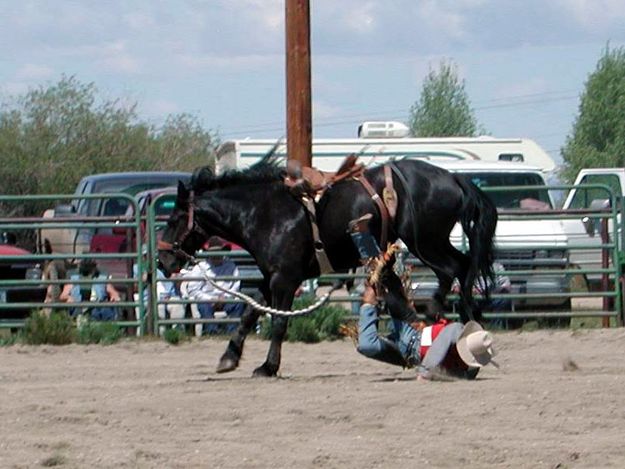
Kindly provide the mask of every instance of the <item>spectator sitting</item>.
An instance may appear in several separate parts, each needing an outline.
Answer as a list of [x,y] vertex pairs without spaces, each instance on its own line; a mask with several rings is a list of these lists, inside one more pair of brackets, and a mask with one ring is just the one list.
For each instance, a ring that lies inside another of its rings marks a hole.
[[[157,269],[157,279],[156,290],[159,301],[180,300],[180,294],[177,289],[174,281],[165,281],[166,277],[164,273],[159,269]],[[183,319],[185,316],[185,305],[181,304],[158,304],[157,309],[159,319]],[[146,308],[150,308],[150,292],[149,275],[148,249],[145,244],[142,248],[142,260],[143,264],[142,279],[144,283],[143,296],[143,301]],[[137,278],[138,274],[138,264],[133,264],[133,277]],[[159,335],[163,335],[165,331],[165,326],[159,326]],[[139,308],[135,307],[135,313],[136,319],[139,319]],[[134,299],[136,302],[139,298],[139,293],[134,293]],[[181,324],[180,329],[185,328]],[[139,334],[139,329],[136,334]]]
[[[231,318],[240,318],[246,306],[242,303],[223,303],[224,300],[232,299],[232,296],[215,287],[205,280],[190,280],[181,284],[181,290],[184,298],[197,303],[197,307],[191,307],[192,314],[194,318],[214,319],[216,311],[221,311]],[[220,280],[219,277],[239,277],[239,271],[233,261],[222,256],[217,257],[210,257],[197,263],[191,270],[182,272],[182,279],[207,277],[215,280],[217,284],[225,289],[239,292],[241,280]],[[229,251],[232,247],[220,237],[212,236],[205,245],[204,250],[208,252],[221,251]],[[196,324],[195,329],[195,335],[200,336],[204,333],[216,333],[224,329],[215,324]],[[228,324],[225,328],[225,333],[233,333],[236,329],[236,324]]]
[[[59,281],[68,280],[68,271],[74,266],[65,259],[54,259],[54,260],[45,261],[41,279],[46,280]],[[60,302],[60,296],[63,289],[63,284],[59,283],[52,283],[47,286],[46,291],[45,303],[55,303]],[[44,239],[44,253],[48,254],[52,254],[52,249],[49,239]],[[49,316],[53,309],[47,307],[42,309],[44,315]]]
[[[97,264],[94,259],[82,259],[79,264],[78,273],[70,276],[69,283],[65,284],[59,298],[61,302],[75,303],[83,301],[87,301],[100,303],[120,301],[120,294],[111,283],[76,284],[71,281],[88,279],[97,280],[109,280],[109,276],[99,271]],[[91,319],[98,321],[113,321],[117,319],[118,313],[117,308],[109,306],[94,306],[89,308],[70,308],[70,315],[75,316],[86,313],[90,314]]]

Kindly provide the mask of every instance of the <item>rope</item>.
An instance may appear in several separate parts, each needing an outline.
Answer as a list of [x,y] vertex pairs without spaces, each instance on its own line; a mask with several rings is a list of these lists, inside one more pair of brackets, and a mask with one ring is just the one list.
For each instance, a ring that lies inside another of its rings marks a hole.
[[242,300],[255,309],[265,314],[269,314],[288,317],[301,316],[309,314],[322,306],[329,300],[331,293],[338,289],[340,285],[335,285],[326,293],[313,304],[303,309],[292,311],[279,310],[261,304],[249,296],[237,291],[230,290],[220,285],[209,277],[204,267],[200,265],[200,267],[203,271],[206,281],[215,288],[229,294],[234,297]]

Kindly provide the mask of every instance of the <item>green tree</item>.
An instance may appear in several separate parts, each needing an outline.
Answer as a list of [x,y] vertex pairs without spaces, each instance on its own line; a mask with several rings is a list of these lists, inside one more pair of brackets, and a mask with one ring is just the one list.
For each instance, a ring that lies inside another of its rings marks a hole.
[[414,137],[470,136],[475,136],[478,129],[478,124],[465,89],[465,81],[458,78],[456,65],[452,62],[441,61],[438,70],[431,69],[424,81],[419,100],[413,104],[410,110],[410,121],[409,126]]
[[625,49],[621,47],[611,50],[606,46],[594,72],[590,74],[580,99],[579,111],[569,135],[561,151],[564,162],[563,178],[567,181],[572,181],[580,169],[590,167],[621,167],[625,165]]
[[[216,141],[216,133],[203,129],[197,118],[189,114],[169,115],[161,127],[138,119],[137,103],[129,103],[121,99],[111,100],[100,99],[94,83],[83,84],[73,77],[64,77],[58,83],[33,89],[0,107],[0,179],[3,184],[1,194],[71,193],[82,176],[89,174],[114,171],[169,170],[190,170],[198,166],[214,163],[213,151]],[[7,215],[40,215],[50,202],[28,204],[0,204],[0,213]]]

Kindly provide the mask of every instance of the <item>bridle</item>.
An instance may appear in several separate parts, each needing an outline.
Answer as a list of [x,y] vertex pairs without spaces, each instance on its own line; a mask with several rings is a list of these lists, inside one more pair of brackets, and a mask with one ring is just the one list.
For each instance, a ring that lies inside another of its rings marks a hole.
[[187,215],[187,225],[185,231],[180,235],[179,240],[172,243],[161,240],[158,240],[157,245],[157,250],[171,252],[176,256],[191,262],[195,261],[194,257],[183,250],[181,247],[189,236],[193,233],[200,234],[205,240],[209,237],[205,230],[196,222],[194,215],[194,192],[191,190],[189,197]]

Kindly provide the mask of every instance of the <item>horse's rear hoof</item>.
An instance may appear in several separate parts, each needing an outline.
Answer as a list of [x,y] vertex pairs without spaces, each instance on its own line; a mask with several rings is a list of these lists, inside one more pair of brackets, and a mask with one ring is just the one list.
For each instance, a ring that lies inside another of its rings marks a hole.
[[238,366],[238,361],[230,357],[224,356],[220,359],[216,371],[218,373],[224,373],[229,372],[235,370]]
[[275,377],[277,374],[277,369],[275,370],[270,369],[274,367],[269,367],[266,363],[255,369],[253,373],[253,377]]

